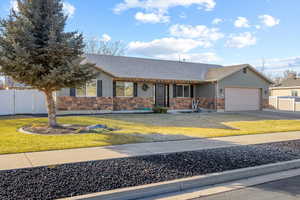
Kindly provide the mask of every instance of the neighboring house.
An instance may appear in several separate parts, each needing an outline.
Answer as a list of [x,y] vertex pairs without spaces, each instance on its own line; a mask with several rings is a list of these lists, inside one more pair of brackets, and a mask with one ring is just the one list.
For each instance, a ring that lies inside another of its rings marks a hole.
[[27,86],[26,86],[23,84],[19,83],[15,81],[10,77],[8,76],[4,76],[4,84],[6,88],[21,88],[19,89],[26,88],[31,88]]
[[272,82],[267,78],[249,65],[241,65],[226,67],[218,65],[160,60],[126,57],[111,56],[90,54],[86,56],[86,62],[94,63],[99,71],[98,78],[80,89],[64,89],[57,93],[57,109],[63,111],[77,111],[81,110],[90,111],[113,110],[138,110],[151,109],[154,105],[166,107],[173,110],[179,110],[192,109],[192,103],[193,99],[198,100],[200,108],[211,109],[225,111],[260,110],[268,106],[269,87]]
[[275,87],[271,87],[270,90],[270,96],[281,96],[288,97],[288,96],[292,97],[296,97],[300,96],[300,80],[295,73],[290,73],[287,78],[282,81],[281,84],[280,84]]

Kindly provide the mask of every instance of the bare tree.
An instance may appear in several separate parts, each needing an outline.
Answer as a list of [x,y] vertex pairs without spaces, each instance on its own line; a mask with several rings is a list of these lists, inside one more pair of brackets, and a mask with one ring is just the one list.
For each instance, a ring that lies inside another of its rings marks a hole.
[[297,76],[297,72],[293,70],[287,69],[289,70],[285,70],[283,73],[283,76],[285,79],[291,77],[291,75],[296,77]]
[[125,54],[126,48],[125,44],[121,41],[107,41],[96,39],[91,39],[86,42],[85,53],[92,54],[112,55],[115,56],[121,56]]
[[283,77],[279,76],[276,76],[272,78],[273,81],[275,86],[277,86],[281,84],[283,80]]

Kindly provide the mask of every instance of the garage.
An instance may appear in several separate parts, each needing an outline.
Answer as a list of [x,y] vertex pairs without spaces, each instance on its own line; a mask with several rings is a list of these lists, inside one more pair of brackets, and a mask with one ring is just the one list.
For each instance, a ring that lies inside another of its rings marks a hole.
[[245,111],[260,110],[261,104],[261,90],[259,89],[238,88],[225,88],[225,111]]

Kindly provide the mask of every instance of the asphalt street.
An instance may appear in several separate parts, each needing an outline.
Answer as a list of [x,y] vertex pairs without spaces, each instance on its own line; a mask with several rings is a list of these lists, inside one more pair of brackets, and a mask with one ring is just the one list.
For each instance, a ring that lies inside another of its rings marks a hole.
[[195,200],[300,200],[300,176],[290,178],[281,180],[267,183],[250,187],[243,189],[214,195],[200,198],[192,199]]

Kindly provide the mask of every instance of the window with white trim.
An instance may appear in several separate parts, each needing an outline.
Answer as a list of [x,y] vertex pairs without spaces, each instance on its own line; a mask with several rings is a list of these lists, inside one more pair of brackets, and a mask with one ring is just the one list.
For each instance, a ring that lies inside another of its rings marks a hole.
[[132,82],[121,82],[117,81],[116,84],[116,96],[119,97],[133,97],[134,95],[134,83]]
[[88,83],[81,87],[76,89],[76,96],[79,97],[97,97],[97,80],[93,80],[89,82]]
[[176,96],[179,97],[183,97],[181,98],[186,97],[186,98],[190,97],[190,85],[176,85]]

